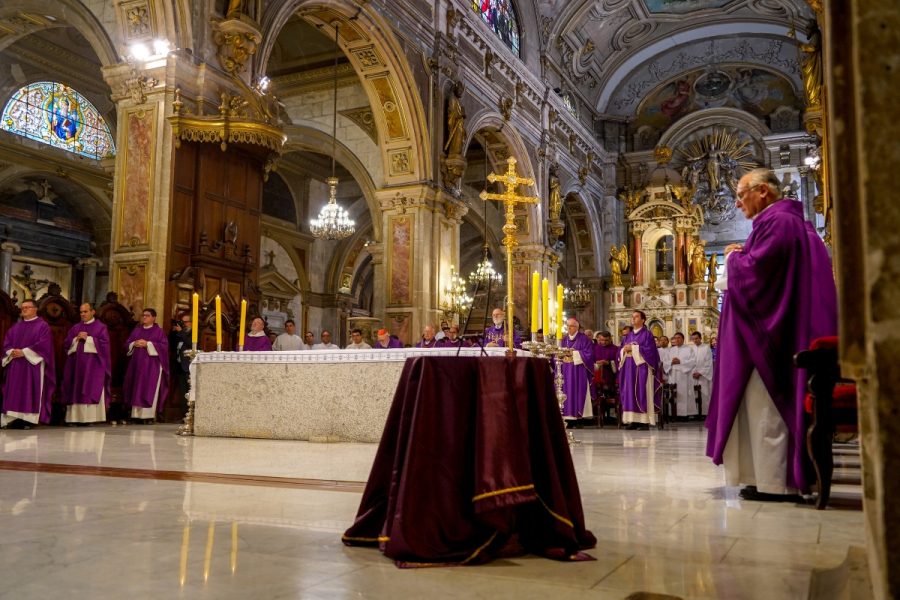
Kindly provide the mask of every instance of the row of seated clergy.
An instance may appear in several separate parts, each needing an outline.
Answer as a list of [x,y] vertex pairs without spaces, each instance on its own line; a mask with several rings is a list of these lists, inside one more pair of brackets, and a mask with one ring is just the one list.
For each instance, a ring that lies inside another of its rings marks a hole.
[[[48,324],[37,316],[37,306],[33,300],[23,300],[21,307],[22,320],[9,330],[4,341],[2,366],[6,369],[6,379],[3,388],[3,406],[0,412],[0,426],[29,428],[40,423],[49,423],[51,414],[50,399],[58,383],[66,406],[66,421],[70,423],[105,422],[110,399],[111,366],[109,337],[106,325],[95,319],[95,312],[91,304],[82,304],[79,311],[81,321],[71,328],[64,343],[66,350],[63,382],[56,382],[51,334]],[[125,375],[124,399],[134,419],[153,420],[167,396],[169,377],[169,353],[167,337],[156,323],[156,311],[147,307],[142,313],[141,324],[136,327],[127,341],[125,350],[131,358]]]
[[435,334],[435,329],[433,325],[426,325],[423,329],[422,339],[414,347],[421,348],[465,347],[471,346],[471,342],[459,337],[459,327],[455,325],[448,326],[444,331],[444,336],[438,339]]

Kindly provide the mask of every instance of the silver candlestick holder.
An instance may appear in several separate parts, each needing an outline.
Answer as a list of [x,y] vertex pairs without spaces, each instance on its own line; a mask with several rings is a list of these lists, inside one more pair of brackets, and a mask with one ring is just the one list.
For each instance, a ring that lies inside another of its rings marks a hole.
[[[182,436],[194,436],[194,408],[195,406],[193,390],[193,377],[190,373],[190,367],[189,372],[187,391],[185,395],[187,402],[187,411],[183,423],[177,431],[177,435]],[[195,345],[190,350],[186,351],[182,354],[192,363],[196,356],[200,354]]]
[[537,340],[536,334],[532,334],[532,339],[522,344],[523,349],[527,350],[537,357],[547,359],[549,365],[555,374],[554,379],[556,396],[559,406],[561,417],[569,445],[580,443],[575,438],[573,432],[568,429],[568,423],[564,417],[564,407],[567,397],[563,390],[564,380],[561,363],[573,363],[573,349],[560,346],[560,341],[551,337],[549,342]]

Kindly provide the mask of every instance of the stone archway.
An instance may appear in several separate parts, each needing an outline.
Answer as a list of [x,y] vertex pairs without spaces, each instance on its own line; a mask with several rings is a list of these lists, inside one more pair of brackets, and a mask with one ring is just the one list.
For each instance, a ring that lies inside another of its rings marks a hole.
[[352,64],[369,99],[379,137],[384,177],[378,186],[407,184],[426,179],[432,162],[427,122],[421,99],[415,92],[416,86],[412,72],[389,23],[372,9],[347,0],[336,0],[324,6],[320,0],[289,0],[273,11],[267,13],[262,23],[263,41],[256,54],[255,72],[263,73],[278,34],[290,18],[296,14],[314,24],[329,26],[335,21],[341,22],[339,45]]

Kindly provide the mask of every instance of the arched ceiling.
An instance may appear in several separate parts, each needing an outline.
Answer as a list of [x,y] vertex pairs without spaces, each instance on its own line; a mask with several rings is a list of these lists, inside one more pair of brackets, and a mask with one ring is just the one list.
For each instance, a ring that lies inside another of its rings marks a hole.
[[685,71],[727,62],[774,69],[792,80],[797,90],[800,85],[797,69],[797,46],[788,34],[793,24],[801,33],[814,14],[804,0],[538,0],[539,11],[543,15],[542,24],[548,42],[566,76],[599,113],[625,117],[633,116],[645,95]]

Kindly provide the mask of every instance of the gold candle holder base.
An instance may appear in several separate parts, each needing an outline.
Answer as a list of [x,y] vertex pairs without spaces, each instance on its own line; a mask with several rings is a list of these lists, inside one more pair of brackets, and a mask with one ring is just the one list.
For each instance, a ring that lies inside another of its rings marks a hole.
[[[185,396],[188,408],[182,424],[176,432],[179,436],[187,437],[194,435],[194,409],[195,403],[193,399],[192,386],[192,378],[189,374],[187,392]],[[192,362],[200,352],[193,348],[191,350],[184,352],[184,356]]]

